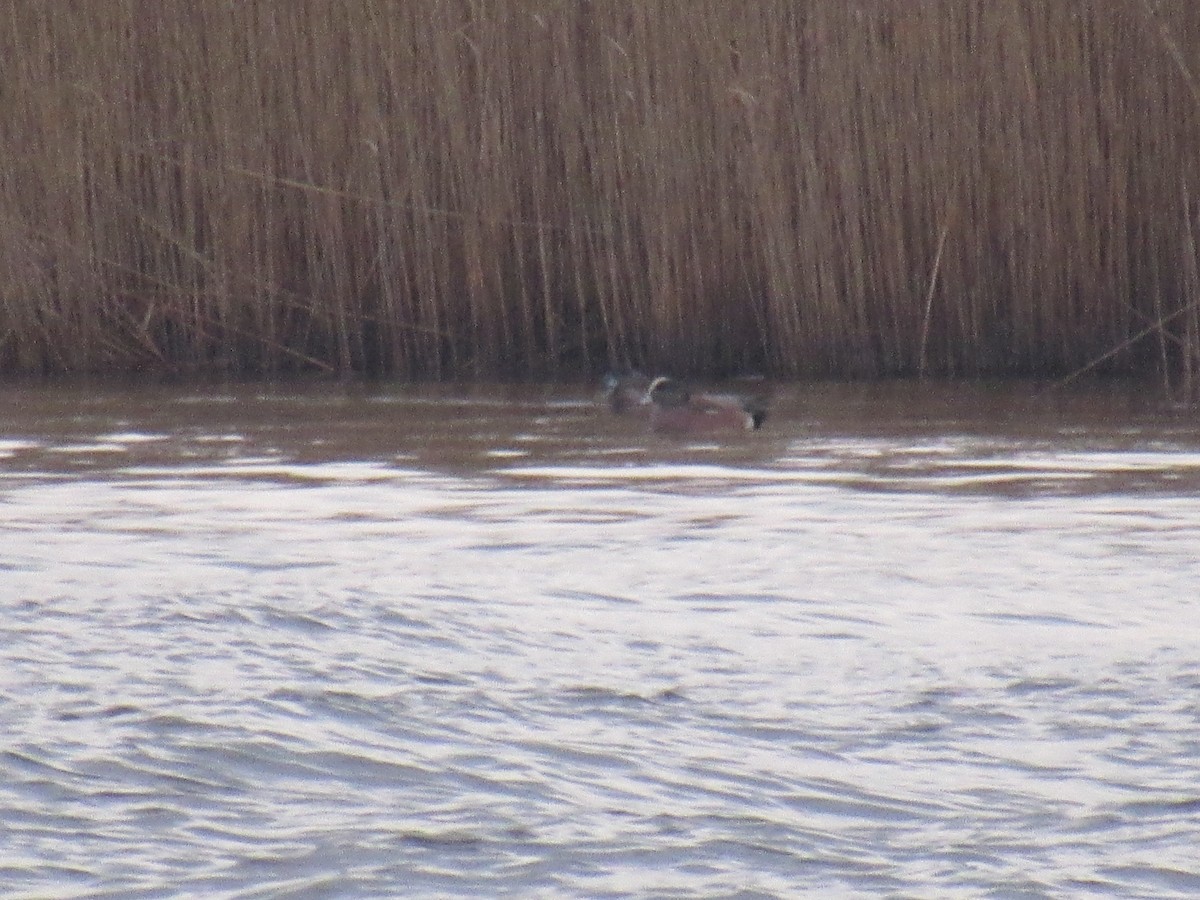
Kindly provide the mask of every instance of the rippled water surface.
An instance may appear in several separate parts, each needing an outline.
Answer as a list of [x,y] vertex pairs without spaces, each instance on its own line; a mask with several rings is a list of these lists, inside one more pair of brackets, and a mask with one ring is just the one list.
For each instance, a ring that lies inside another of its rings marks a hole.
[[1200,434],[1197,412],[1167,407],[1150,390],[780,386],[766,430],[712,442],[671,441],[597,408],[587,389],[6,387],[0,395],[0,881],[5,896],[443,897],[1194,896],[1200,893]]

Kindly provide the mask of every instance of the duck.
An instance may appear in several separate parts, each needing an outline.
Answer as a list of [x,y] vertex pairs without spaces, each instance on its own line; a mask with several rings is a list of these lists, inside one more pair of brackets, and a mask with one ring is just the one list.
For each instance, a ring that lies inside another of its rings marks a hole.
[[644,413],[648,411],[646,396],[652,381],[651,378],[636,370],[631,370],[618,373],[611,373],[606,376],[603,383],[603,397],[612,412],[617,414],[636,413]]
[[681,434],[704,433],[734,430],[759,430],[767,418],[766,395],[749,396],[729,393],[695,393],[681,382],[668,376],[659,376],[650,381],[641,402],[650,407],[650,428],[656,432]]

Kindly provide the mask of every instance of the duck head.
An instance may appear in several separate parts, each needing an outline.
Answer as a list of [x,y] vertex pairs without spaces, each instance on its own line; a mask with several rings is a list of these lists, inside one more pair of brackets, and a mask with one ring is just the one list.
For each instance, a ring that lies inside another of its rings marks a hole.
[[686,386],[674,379],[667,376],[659,376],[650,383],[642,402],[655,405],[664,409],[674,409],[686,407],[690,403],[691,395]]

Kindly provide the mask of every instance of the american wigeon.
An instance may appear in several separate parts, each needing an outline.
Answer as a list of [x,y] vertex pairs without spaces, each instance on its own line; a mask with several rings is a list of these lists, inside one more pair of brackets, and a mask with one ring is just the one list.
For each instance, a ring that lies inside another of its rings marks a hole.
[[620,414],[631,412],[644,413],[648,411],[646,397],[652,379],[635,370],[618,373],[610,373],[604,380],[603,396],[612,412]]
[[730,430],[758,430],[768,416],[764,396],[746,396],[735,394],[694,393],[683,384],[672,378],[661,376],[651,381],[646,391],[643,402],[650,404],[650,423],[653,430],[672,433],[701,433]]

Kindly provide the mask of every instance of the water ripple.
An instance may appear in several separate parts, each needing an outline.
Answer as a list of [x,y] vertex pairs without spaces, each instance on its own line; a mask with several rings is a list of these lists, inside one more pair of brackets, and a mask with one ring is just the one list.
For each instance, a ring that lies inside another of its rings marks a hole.
[[916,431],[887,405],[856,400],[854,421],[836,404],[779,417],[776,431],[725,446],[658,441],[626,422],[603,424],[578,397],[458,398],[449,424],[445,397],[284,397],[268,394],[207,399],[195,395],[109,413],[99,397],[49,407],[0,438],[0,733],[0,817],[6,846],[0,881],[13,896],[663,896],[1194,896],[1200,671],[1195,654],[1200,439],[1175,417],[1114,423],[1055,407],[1035,433],[941,416]]

